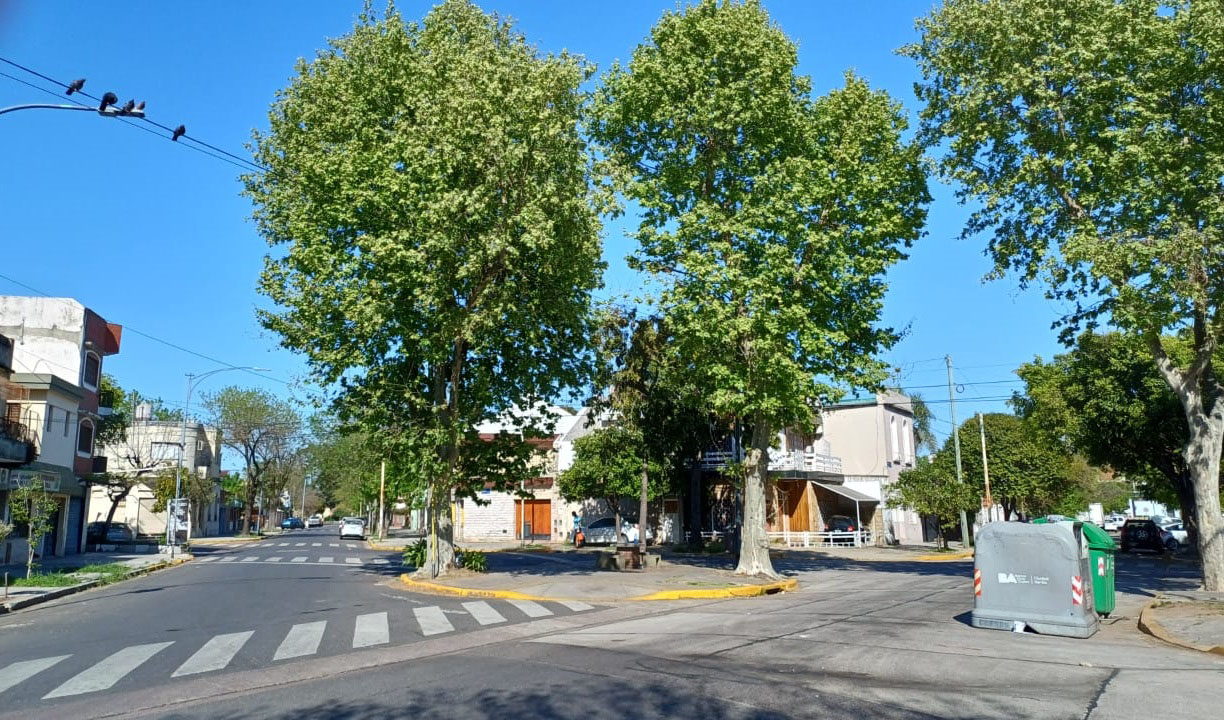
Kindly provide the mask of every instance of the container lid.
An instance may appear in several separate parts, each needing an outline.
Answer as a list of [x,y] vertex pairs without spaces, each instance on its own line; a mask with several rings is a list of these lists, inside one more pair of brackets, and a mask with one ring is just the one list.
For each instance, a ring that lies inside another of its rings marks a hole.
[[1114,541],[1104,530],[1092,523],[1083,523],[1082,530],[1090,548],[1097,549],[1112,549],[1116,547]]

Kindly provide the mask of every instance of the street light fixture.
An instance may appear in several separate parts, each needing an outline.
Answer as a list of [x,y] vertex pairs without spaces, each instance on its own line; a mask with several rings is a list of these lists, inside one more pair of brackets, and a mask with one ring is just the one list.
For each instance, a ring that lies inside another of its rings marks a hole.
[[[167,519],[167,544],[170,548],[171,560],[174,555],[174,548],[177,541],[177,519],[181,503],[181,475],[183,467],[186,439],[186,426],[192,392],[197,383],[213,375],[224,372],[240,370],[258,372],[265,372],[269,369],[253,366],[231,367],[222,368],[196,375],[191,373],[187,374],[187,390],[182,419],[178,459],[175,478],[175,493],[173,501],[172,510],[168,510]],[[171,515],[176,519],[174,523],[169,522]],[[187,526],[190,527],[190,519]]]

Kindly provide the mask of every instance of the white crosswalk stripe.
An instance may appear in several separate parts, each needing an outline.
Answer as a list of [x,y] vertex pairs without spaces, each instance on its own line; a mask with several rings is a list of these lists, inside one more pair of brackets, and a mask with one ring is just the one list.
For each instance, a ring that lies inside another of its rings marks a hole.
[[464,602],[463,607],[482,625],[487,625],[505,622],[506,618],[499,613],[485,601],[474,601],[472,602]]
[[292,557],[291,562],[294,563],[301,563],[306,562],[308,558],[305,556]]
[[306,543],[302,542],[297,542],[299,543],[294,543],[294,546],[297,547],[301,547],[305,546]]
[[318,542],[315,542],[311,543],[312,548],[313,547],[321,547],[322,545],[323,544]]
[[335,559],[331,556],[322,556],[318,559],[320,563],[332,563]]
[[354,543],[346,543],[345,546],[349,549],[356,549],[360,546]]
[[426,606],[412,609],[417,620],[423,635],[427,636],[445,633],[453,631],[454,627],[446,617],[442,609],[436,606]]
[[227,556],[222,558],[221,557],[220,562],[231,562],[237,559],[236,558],[235,556]]
[[572,611],[579,612],[592,609],[593,606],[579,601],[569,601],[561,600],[559,603]]
[[337,547],[341,547],[339,543],[329,543],[329,547],[333,547],[333,548]]
[[355,565],[360,565],[362,562],[360,558],[354,557],[346,557],[345,560],[346,564]]
[[133,670],[173,643],[167,642],[129,646],[111,655],[66,681],[43,697],[47,699],[69,696],[108,689]]
[[289,546],[289,543],[287,542],[283,542],[278,544],[279,547],[285,547]]
[[176,677],[224,669],[252,635],[254,631],[242,632],[218,635],[212,638],[186,661],[173,672],[172,677]]
[[14,662],[0,670],[0,693],[12,687],[34,675],[55,665],[72,655],[62,655],[33,660]]
[[315,654],[322,639],[327,622],[322,620],[317,622],[303,623],[294,625],[279,646],[273,658],[273,661]]
[[389,637],[388,612],[383,612],[359,615],[356,619],[352,647],[357,648],[389,643]]
[[549,616],[553,614],[551,611],[535,602],[527,600],[509,600],[508,602],[530,617],[535,618]]
[[254,562],[260,559],[258,556],[247,556],[242,558],[240,562],[246,563],[247,562]]
[[199,562],[204,563],[213,562],[217,560],[218,559],[215,555],[211,557],[206,557],[199,560]]
[[280,556],[272,556],[267,559],[267,562],[273,562],[271,563],[280,562],[283,558]]
[[389,561],[385,559],[379,558],[375,558],[377,559],[372,559],[370,562],[374,564],[388,564]]

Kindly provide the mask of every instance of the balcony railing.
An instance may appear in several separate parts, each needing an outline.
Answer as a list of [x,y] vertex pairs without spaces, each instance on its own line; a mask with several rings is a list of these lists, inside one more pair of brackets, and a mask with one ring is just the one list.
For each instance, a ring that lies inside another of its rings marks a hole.
[[26,464],[33,461],[37,454],[37,450],[34,436],[25,425],[9,419],[0,419],[0,462]]
[[[786,452],[771,450],[768,467],[769,471],[813,471],[835,473],[842,473],[842,462],[840,457],[800,450]],[[730,451],[708,451],[702,455],[701,468],[707,470],[718,470],[723,468],[735,458]]]

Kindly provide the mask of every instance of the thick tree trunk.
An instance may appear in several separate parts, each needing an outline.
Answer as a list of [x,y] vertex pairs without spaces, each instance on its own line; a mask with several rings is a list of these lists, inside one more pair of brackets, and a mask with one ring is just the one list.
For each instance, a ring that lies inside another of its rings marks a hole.
[[133,487],[129,486],[127,490],[120,495],[111,497],[111,505],[109,509],[105,520],[106,524],[104,527],[108,529],[117,510],[118,504],[126,498],[130,493]]
[[745,458],[746,470],[744,480],[743,503],[743,521],[741,526],[739,560],[735,574],[773,578],[779,577],[772,567],[769,555],[769,543],[766,531],[766,511],[765,492],[768,474],[768,451],[772,437],[771,429],[758,418],[753,425],[751,446]]
[[436,578],[444,575],[455,567],[455,555],[453,539],[453,526],[450,511],[450,491],[439,489],[436,485],[429,488],[426,499],[426,526],[427,554],[425,564],[414,573],[414,577],[429,578]]
[[1224,420],[1217,412],[1191,423],[1191,436],[1186,448],[1186,455],[1193,483],[1194,493],[1195,523],[1198,530],[1197,545],[1199,549],[1204,589],[1213,592],[1224,592],[1224,520],[1221,516],[1219,493],[1219,478]]

